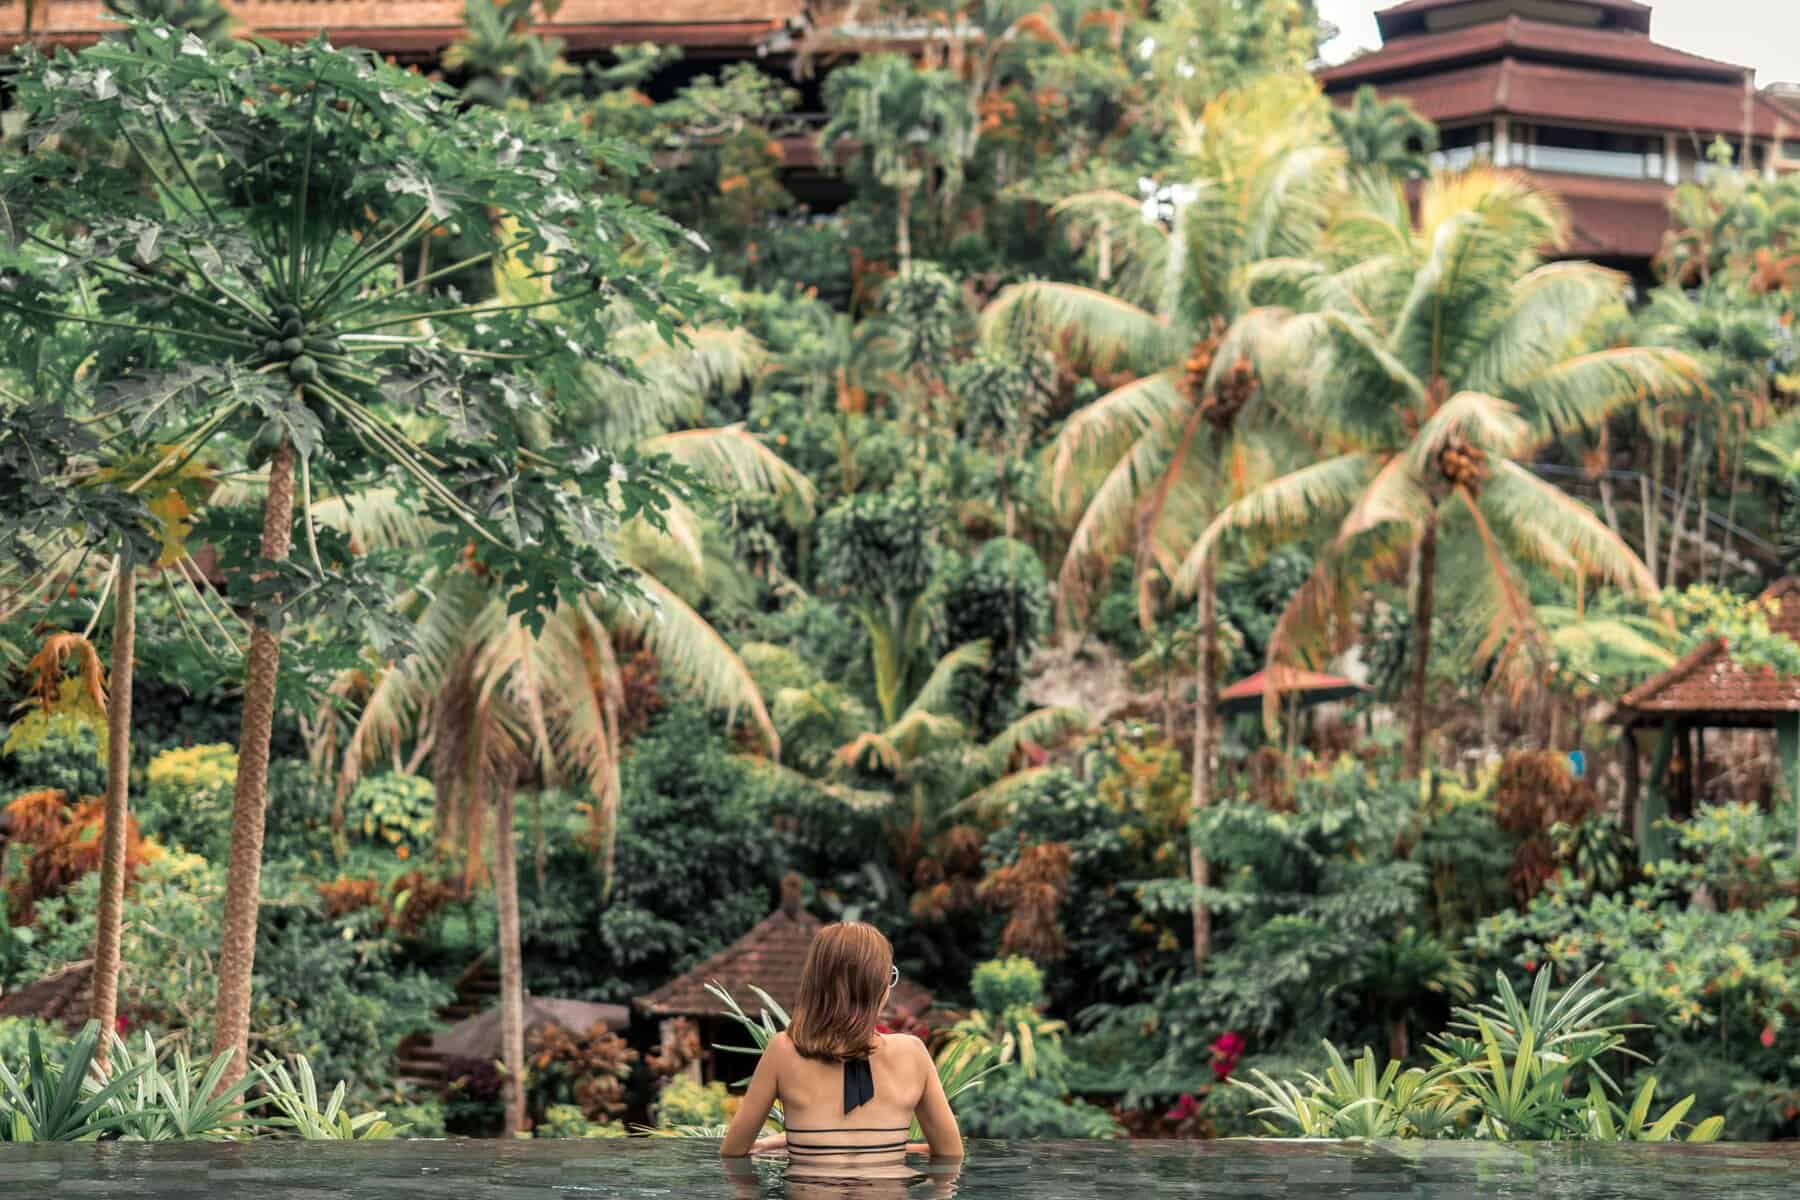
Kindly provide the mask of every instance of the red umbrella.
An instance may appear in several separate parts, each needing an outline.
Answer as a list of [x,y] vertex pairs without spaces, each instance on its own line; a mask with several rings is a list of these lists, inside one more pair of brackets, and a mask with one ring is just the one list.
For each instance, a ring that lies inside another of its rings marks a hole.
[[1367,690],[1364,686],[1344,678],[1278,665],[1267,670],[1259,671],[1223,690],[1219,695],[1219,712],[1229,714],[1259,711],[1262,707],[1266,693],[1273,691],[1292,698],[1294,704],[1308,706],[1354,696]]

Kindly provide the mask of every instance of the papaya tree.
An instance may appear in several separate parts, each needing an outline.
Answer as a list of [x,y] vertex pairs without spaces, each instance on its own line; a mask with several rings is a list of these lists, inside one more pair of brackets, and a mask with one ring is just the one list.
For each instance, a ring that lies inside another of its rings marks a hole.
[[[227,1082],[241,1075],[246,1055],[269,743],[285,632],[318,615],[384,628],[391,583],[350,541],[314,519],[315,495],[349,496],[382,485],[445,527],[429,548],[447,563],[474,544],[510,610],[535,629],[560,596],[632,593],[633,575],[610,544],[617,522],[642,515],[653,523],[692,477],[676,464],[630,450],[571,444],[559,407],[585,363],[607,356],[610,312],[623,303],[671,335],[693,293],[672,281],[678,227],[619,196],[639,159],[557,119],[522,124],[492,109],[463,110],[445,87],[359,51],[242,41],[218,48],[163,25],[131,23],[117,39],[51,58],[28,53],[14,81],[28,151],[0,166],[0,195],[11,245],[0,301],[7,352],[20,354],[61,326],[80,325],[118,368],[117,400],[137,441],[163,447],[140,477],[142,489],[203,455],[240,457],[262,498],[259,521],[213,505],[194,530],[216,547],[232,603],[251,620],[213,1044],[236,1055]],[[519,302],[458,290],[512,259],[527,262],[545,285],[542,297]],[[463,258],[422,274],[406,272],[413,249],[435,237],[469,249]]]

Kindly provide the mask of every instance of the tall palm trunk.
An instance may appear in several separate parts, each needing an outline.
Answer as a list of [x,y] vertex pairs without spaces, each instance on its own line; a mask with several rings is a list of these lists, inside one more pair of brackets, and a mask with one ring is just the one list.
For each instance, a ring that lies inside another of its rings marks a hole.
[[[1196,692],[1190,821],[1197,822],[1212,800],[1216,685],[1213,668],[1216,637],[1214,563],[1209,556],[1203,566],[1197,596],[1198,646],[1196,668]],[[1190,870],[1194,893],[1192,902],[1193,954],[1197,974],[1210,951],[1211,912],[1201,893],[1210,883],[1210,866],[1195,835],[1190,832]]]
[[903,272],[909,267],[912,255],[910,231],[910,222],[913,199],[912,188],[903,185],[897,191],[897,215],[896,244],[900,267]]
[[1409,724],[1404,753],[1404,768],[1407,778],[1417,778],[1422,770],[1427,714],[1427,672],[1431,647],[1431,626],[1433,614],[1436,543],[1436,513],[1431,512],[1426,515],[1417,545],[1412,658],[1408,690]]
[[107,784],[104,816],[100,887],[89,1018],[98,1022],[103,1037],[96,1054],[104,1065],[108,1048],[106,1035],[116,1027],[124,876],[128,823],[128,802],[135,638],[135,575],[130,549],[124,546],[117,557],[113,638],[107,714],[108,726]]
[[506,1073],[504,1084],[505,1131],[509,1136],[525,1130],[525,1070],[523,1013],[524,993],[522,972],[516,852],[513,827],[515,782],[506,778],[495,788],[495,888],[500,960],[502,1057]]
[[[213,1053],[232,1052],[233,1057],[220,1085],[226,1088],[243,1077],[247,1064],[251,988],[259,907],[260,870],[265,821],[266,787],[279,662],[279,636],[266,619],[257,621],[251,632],[239,746],[239,765],[235,786],[221,949],[217,967],[219,979],[214,1024]],[[290,552],[294,499],[294,448],[285,439],[271,460],[261,540],[261,557],[268,562],[283,562]]]

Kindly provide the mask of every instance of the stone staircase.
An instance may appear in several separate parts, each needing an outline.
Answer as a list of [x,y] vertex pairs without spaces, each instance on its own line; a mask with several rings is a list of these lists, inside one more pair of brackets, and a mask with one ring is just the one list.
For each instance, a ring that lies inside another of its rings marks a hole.
[[[454,985],[454,1000],[436,1013],[438,1018],[446,1027],[486,1011],[499,1002],[500,984],[497,964],[491,951],[478,956],[461,974]],[[432,1034],[414,1031],[401,1041],[395,1051],[396,1081],[403,1086],[429,1091],[440,1091],[449,1083],[447,1063],[431,1046]]]

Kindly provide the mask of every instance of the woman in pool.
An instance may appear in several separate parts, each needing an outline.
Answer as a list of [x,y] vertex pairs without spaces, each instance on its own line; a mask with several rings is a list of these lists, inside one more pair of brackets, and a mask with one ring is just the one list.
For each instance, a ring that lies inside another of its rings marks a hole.
[[[789,1029],[769,1042],[720,1148],[727,1159],[785,1147],[794,1168],[834,1176],[891,1177],[903,1172],[908,1149],[929,1150],[933,1160],[960,1160],[963,1150],[960,1134],[929,1051],[918,1038],[877,1033],[877,1021],[898,978],[890,942],[871,925],[849,922],[823,926],[812,941],[803,969],[799,999]],[[774,1102],[781,1101],[786,1133],[757,1141]],[[909,1146],[907,1136],[915,1116],[928,1142]]]

